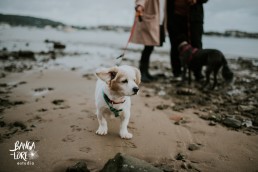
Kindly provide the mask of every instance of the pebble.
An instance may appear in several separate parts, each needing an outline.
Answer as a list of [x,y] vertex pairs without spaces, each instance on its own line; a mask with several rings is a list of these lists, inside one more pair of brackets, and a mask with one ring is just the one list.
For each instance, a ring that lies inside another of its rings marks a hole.
[[229,127],[236,128],[236,129],[241,127],[242,126],[242,122],[238,120],[231,117],[226,117],[228,118],[224,119],[223,124],[224,124]]
[[168,108],[169,106],[170,105],[166,105],[162,104],[163,105],[158,105],[156,108],[159,110],[164,110]]
[[19,121],[15,121],[13,124],[13,126],[18,127],[19,127],[23,130],[27,128],[27,127],[23,122]]
[[67,172],[90,172],[90,171],[87,167],[86,163],[82,161],[81,161],[77,163],[73,166],[67,168],[66,171]]
[[0,127],[4,127],[6,124],[4,121],[0,121]]
[[248,128],[252,126],[253,126],[253,125],[251,120],[247,120],[243,122],[242,125]]
[[162,90],[158,92],[158,95],[161,96],[165,96],[166,94],[166,92]]
[[191,144],[188,146],[188,150],[192,151],[199,150],[200,149],[200,145],[196,144]]
[[183,160],[187,157],[181,153],[178,153],[175,157],[176,160]]
[[215,126],[216,124],[216,122],[212,121],[210,121],[209,124],[211,126]]
[[55,100],[51,102],[56,105],[62,105],[60,104],[64,103],[64,100]]

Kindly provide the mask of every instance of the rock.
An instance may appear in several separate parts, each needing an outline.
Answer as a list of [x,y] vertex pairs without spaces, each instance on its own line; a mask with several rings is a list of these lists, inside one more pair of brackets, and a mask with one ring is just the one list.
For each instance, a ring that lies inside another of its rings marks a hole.
[[207,115],[200,115],[199,117],[204,120],[209,120],[210,117]]
[[187,157],[181,153],[178,153],[175,157],[176,160],[183,160]]
[[253,126],[252,123],[252,121],[250,120],[245,120],[242,124],[242,126],[244,126],[248,128],[249,127]]
[[59,42],[54,42],[54,46],[53,44],[54,49],[65,49],[67,47],[65,45]]
[[156,109],[157,108],[159,110],[164,110],[168,108],[169,106],[170,105],[166,105],[162,104],[163,105],[157,105]]
[[200,149],[200,145],[196,144],[191,144],[188,146],[188,150],[192,151],[199,150]]
[[18,84],[20,85],[27,84],[27,82],[25,81],[20,81]]
[[0,127],[2,127],[6,126],[6,123],[4,121],[0,121]]
[[46,39],[43,41],[46,43],[50,43],[50,40]]
[[0,60],[8,60],[9,59],[10,53],[6,51],[0,51]]
[[21,105],[26,103],[23,101],[15,101],[14,100],[13,105]]
[[6,76],[6,74],[5,73],[1,73],[0,76],[0,78],[5,78]]
[[253,122],[254,125],[258,126],[258,116],[256,116]]
[[180,125],[180,123],[181,122],[177,121],[173,123],[176,125]]
[[184,118],[181,116],[177,115],[173,115],[169,118],[172,120],[176,122],[178,122],[182,120]]
[[35,56],[34,52],[30,51],[19,51],[18,54],[19,57],[24,58],[31,60],[36,60],[35,57]]
[[44,108],[42,108],[37,111],[39,112],[44,112],[49,110],[45,108]]
[[63,100],[58,99],[51,102],[56,105],[60,105],[65,102],[64,101],[64,100]]
[[229,127],[236,128],[240,128],[242,124],[241,121],[238,120],[231,117],[227,117],[227,118],[223,120],[223,124]]
[[171,108],[175,111],[178,111],[179,112],[184,110],[186,108],[184,106],[180,105],[176,105]]
[[215,126],[216,124],[216,122],[212,121],[210,121],[209,124],[211,126]]
[[254,66],[253,65],[252,61],[248,59],[244,59],[240,57],[239,59],[238,57],[238,63],[244,68],[250,69]]
[[90,171],[87,167],[86,163],[82,161],[79,162],[74,165],[75,166],[69,167],[65,170],[67,171],[65,172],[90,172]]
[[166,164],[159,164],[161,165],[156,165],[154,166],[160,169],[164,172],[174,172],[175,170],[175,169]]
[[13,126],[18,127],[19,127],[23,130],[27,128],[27,127],[23,122],[19,121],[15,121],[13,124]]
[[186,169],[188,169],[188,165],[184,162],[181,164],[181,168],[188,170]]
[[111,159],[108,161],[100,172],[137,172],[141,171],[152,172],[161,172],[163,171],[153,166],[145,161],[135,158],[131,156],[119,153],[112,159]]
[[18,130],[19,129],[12,129],[10,132],[5,134],[6,137],[8,138],[12,135],[16,133]]
[[36,92],[40,92],[47,91],[51,91],[55,89],[51,87],[46,88],[44,87],[40,88],[37,88],[33,90]]
[[217,114],[210,114],[208,119],[212,121],[219,122],[221,121],[222,117],[221,115]]
[[250,111],[254,109],[255,109],[255,107],[251,105],[245,106],[246,105],[241,105],[239,106],[242,111]]
[[158,92],[158,95],[161,96],[165,96],[166,94],[166,92],[162,90]]
[[0,87],[8,87],[8,84],[6,83],[0,83]]
[[196,93],[191,89],[181,88],[183,89],[178,89],[176,93],[179,95],[195,95]]

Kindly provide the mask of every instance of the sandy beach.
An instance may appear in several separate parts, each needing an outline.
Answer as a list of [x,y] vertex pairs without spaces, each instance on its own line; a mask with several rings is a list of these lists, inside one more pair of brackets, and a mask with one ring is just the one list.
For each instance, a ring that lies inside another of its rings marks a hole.
[[[165,54],[161,52],[154,54],[151,66],[151,73],[156,74],[160,77],[157,82],[146,84],[141,84],[139,95],[132,97],[132,113],[129,125],[129,130],[135,136],[130,140],[124,140],[119,137],[119,130],[120,118],[108,119],[109,133],[105,136],[95,135],[98,123],[95,113],[94,95],[96,79],[94,72],[96,67],[112,65],[113,55],[121,51],[116,46],[96,43],[94,48],[84,43],[85,49],[92,49],[92,52],[82,52],[75,50],[74,53],[56,51],[52,52],[44,50],[45,54],[35,50],[36,61],[22,57],[17,58],[10,55],[13,51],[4,50],[0,52],[9,56],[5,59],[1,55],[0,84],[0,96],[1,100],[0,119],[0,171],[7,172],[22,171],[31,172],[62,171],[79,161],[84,161],[92,172],[101,170],[105,163],[119,152],[127,154],[146,161],[161,169],[165,167],[171,171],[215,171],[241,172],[248,171],[253,172],[258,171],[258,154],[257,117],[258,113],[257,77],[258,69],[255,65],[256,60],[235,59],[228,61],[235,74],[235,83],[230,86],[224,86],[221,78],[218,89],[211,91],[201,91],[197,83],[192,84],[190,91],[188,86],[178,87],[178,82],[172,79],[167,57],[164,61]],[[28,141],[34,142],[38,157],[32,161],[35,165],[17,165],[21,160],[16,160],[10,155],[16,141],[24,142]],[[121,63],[137,66],[140,51],[128,51],[128,58]],[[66,49],[77,47],[66,42]],[[87,69],[79,66],[80,62],[84,65],[88,65]],[[33,46],[34,42],[29,42],[29,47]],[[69,59],[65,64],[63,59]],[[45,45],[44,40],[39,40]],[[177,158],[181,154],[183,158]],[[233,122],[229,120],[233,118]]]

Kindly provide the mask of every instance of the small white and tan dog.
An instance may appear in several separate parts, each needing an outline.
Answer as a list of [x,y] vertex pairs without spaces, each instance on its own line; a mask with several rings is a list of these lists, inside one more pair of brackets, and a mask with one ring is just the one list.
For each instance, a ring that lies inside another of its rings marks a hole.
[[108,129],[106,118],[111,115],[116,117],[120,117],[121,121],[120,131],[119,133],[121,138],[126,139],[131,139],[133,135],[129,133],[127,127],[129,122],[130,116],[131,100],[130,96],[137,94],[139,90],[139,86],[141,79],[140,71],[137,68],[126,65],[117,67],[97,69],[96,74],[98,78],[96,86],[95,98],[96,108],[96,112],[99,124],[98,131],[97,129],[96,134],[101,135],[107,135]]

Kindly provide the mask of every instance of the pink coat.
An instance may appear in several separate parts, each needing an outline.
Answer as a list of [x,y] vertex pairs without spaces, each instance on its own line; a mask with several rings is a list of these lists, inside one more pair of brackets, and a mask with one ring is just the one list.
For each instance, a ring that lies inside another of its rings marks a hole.
[[[159,0],[136,0],[135,4],[138,5],[142,5],[144,8],[143,17],[142,15],[143,20],[141,23],[137,18],[135,29],[131,39],[132,44],[133,43],[147,45],[151,46],[160,45],[160,13]],[[166,14],[165,17],[166,19]]]

